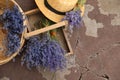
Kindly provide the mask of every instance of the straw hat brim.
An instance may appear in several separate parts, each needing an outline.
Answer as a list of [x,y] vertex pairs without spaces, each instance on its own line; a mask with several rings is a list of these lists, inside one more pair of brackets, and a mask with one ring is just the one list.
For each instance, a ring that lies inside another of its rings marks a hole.
[[[64,15],[60,15],[53,12],[46,7],[44,3],[44,0],[35,0],[35,1],[37,5],[40,10],[44,15],[45,16],[49,19],[53,21],[54,22],[59,22],[63,19]],[[84,13],[84,6],[79,8],[81,9],[82,12],[81,15],[82,17]]]

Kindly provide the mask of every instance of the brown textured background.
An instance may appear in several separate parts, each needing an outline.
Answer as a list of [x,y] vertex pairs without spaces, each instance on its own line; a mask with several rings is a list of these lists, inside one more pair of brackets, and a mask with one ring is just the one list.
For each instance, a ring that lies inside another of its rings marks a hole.
[[[119,26],[120,20],[119,22],[120,14],[120,1],[118,0],[87,0],[85,16],[83,18],[83,26],[80,28],[74,28],[74,33],[73,33],[71,38],[70,39],[71,44],[73,48],[75,55],[68,57],[68,58],[70,62],[68,65],[68,67],[63,71],[57,71],[54,77],[53,73],[47,72],[42,71],[44,70],[40,70],[39,72],[34,69],[30,71],[25,67],[21,67],[20,62],[20,56],[17,56],[16,61],[14,64],[12,61],[4,65],[0,66],[0,80],[3,80],[4,77],[6,77],[6,80],[116,80],[120,80],[120,76],[119,78],[120,72],[120,68],[119,70],[120,64],[120,24]],[[16,0],[21,7],[24,11],[27,11],[36,7],[34,0]],[[112,20],[115,20],[113,24],[112,21]],[[114,24],[119,24],[117,25],[112,25]],[[116,20],[115,18],[116,16]]]

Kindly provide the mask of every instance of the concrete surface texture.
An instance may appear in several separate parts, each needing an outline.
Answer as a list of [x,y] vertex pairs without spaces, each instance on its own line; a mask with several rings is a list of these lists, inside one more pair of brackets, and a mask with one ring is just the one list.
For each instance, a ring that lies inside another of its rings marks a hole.
[[[75,55],[74,55],[67,57],[68,59],[67,68],[61,71],[53,72],[49,72],[49,71],[38,68],[38,71],[34,69],[30,71],[25,66],[21,67],[20,62],[20,57],[22,56],[17,56],[16,58],[16,62],[13,63],[12,61],[4,65],[0,66],[0,80],[120,80],[120,76],[119,78],[120,72],[120,68],[119,70],[120,62],[120,35],[120,0],[87,0],[87,2],[85,6],[86,9],[85,12],[83,19],[83,24],[81,28],[74,28],[74,31],[70,39],[71,44]],[[20,5],[23,9],[25,11],[36,7],[34,1],[35,0],[23,0],[25,1],[20,0],[16,0]]]

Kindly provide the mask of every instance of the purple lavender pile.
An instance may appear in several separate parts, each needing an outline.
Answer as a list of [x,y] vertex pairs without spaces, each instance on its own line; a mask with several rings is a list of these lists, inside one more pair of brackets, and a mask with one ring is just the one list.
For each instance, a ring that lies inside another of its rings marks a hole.
[[2,27],[10,32],[16,33],[17,34],[21,34],[22,33],[24,28],[23,23],[24,19],[23,21],[23,16],[21,12],[20,12],[18,7],[16,5],[13,7],[14,8],[10,10],[10,9],[5,10],[2,16],[2,19],[4,23],[4,27]]
[[64,56],[65,52],[64,51],[58,43],[59,42],[54,41],[56,40],[51,40],[48,35],[49,34],[42,34],[41,33],[42,37],[36,36],[30,38],[27,42],[25,46],[24,45],[23,53],[25,53],[22,59],[22,64],[26,63],[26,65],[28,68],[29,69],[33,68],[31,67],[36,67],[40,66],[46,68],[47,68],[52,71],[59,69],[61,69],[65,67],[65,61],[66,63],[65,59],[66,60]]
[[7,49],[6,55],[8,55],[8,56],[12,54],[17,51],[20,46],[20,36],[22,33],[24,29],[23,21],[24,21],[22,13],[20,12],[18,6],[15,5],[12,9],[6,9],[2,15],[1,16],[1,20],[3,23],[4,24],[3,29],[7,31],[7,42],[6,46],[8,50]]
[[8,55],[8,56],[15,52],[16,51],[17,51],[20,45],[20,37],[18,35],[11,32],[9,32],[7,36],[7,42],[8,42],[7,46],[8,52],[7,50],[6,55]]
[[63,19],[63,20],[67,20],[69,24],[69,25],[74,26],[79,26],[81,21],[81,15],[80,17],[81,11],[79,10],[73,10],[75,11],[66,12],[66,14],[64,18]]

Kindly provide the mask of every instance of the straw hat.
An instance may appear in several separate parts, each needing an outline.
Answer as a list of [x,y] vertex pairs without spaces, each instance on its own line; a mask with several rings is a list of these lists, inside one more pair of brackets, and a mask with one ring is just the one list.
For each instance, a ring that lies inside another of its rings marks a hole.
[[[49,19],[55,22],[57,22],[61,21],[65,14],[65,12],[72,10],[76,5],[78,1],[79,0],[35,0],[36,3],[38,7],[45,16]],[[84,8],[81,8],[82,14],[83,16],[83,14],[84,10],[83,12]]]

